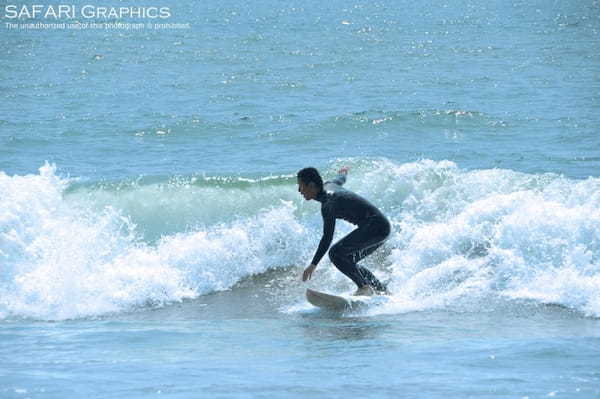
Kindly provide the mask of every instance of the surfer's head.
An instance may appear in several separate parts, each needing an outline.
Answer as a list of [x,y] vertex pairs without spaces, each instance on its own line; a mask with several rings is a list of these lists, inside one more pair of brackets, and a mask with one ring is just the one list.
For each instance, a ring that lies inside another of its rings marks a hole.
[[299,188],[298,190],[303,196],[307,201],[310,200],[316,199],[318,195],[323,189],[323,181],[319,173],[316,168],[312,167],[308,167],[299,171],[297,175]]

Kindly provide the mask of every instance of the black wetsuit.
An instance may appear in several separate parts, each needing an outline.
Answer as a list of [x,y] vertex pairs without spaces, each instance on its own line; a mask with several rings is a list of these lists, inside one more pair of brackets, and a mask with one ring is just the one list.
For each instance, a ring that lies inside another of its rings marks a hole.
[[341,187],[346,181],[345,175],[339,175],[335,180],[325,183],[323,191],[315,199],[321,203],[321,211],[323,219],[323,235],[311,264],[317,265],[320,261],[331,244],[334,234],[336,219],[343,219],[359,227],[347,235],[331,247],[329,254],[332,263],[343,273],[355,282],[359,288],[367,284],[371,285],[375,290],[382,292],[386,291],[386,287],[366,268],[356,264],[362,259],[370,254],[380,247],[390,234],[390,223],[382,213],[373,205],[365,199],[358,195]]

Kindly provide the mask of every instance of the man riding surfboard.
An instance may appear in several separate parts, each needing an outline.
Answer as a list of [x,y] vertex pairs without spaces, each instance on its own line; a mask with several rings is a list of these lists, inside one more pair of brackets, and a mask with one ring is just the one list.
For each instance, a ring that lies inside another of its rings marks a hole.
[[[324,183],[317,169],[310,167],[300,170],[297,175],[299,191],[307,201],[315,200],[321,203],[321,212],[323,220],[323,234],[310,265],[303,271],[302,281],[308,281],[325,253],[329,248],[329,256],[333,264],[356,284],[358,288],[355,295],[372,295],[376,293],[387,293],[387,288],[366,267],[357,264],[360,260],[369,255],[382,245],[390,233],[390,223],[381,211],[364,198],[342,187],[346,180],[348,168],[341,168],[336,179]],[[334,233],[337,219],[342,219],[358,227],[330,248]]]

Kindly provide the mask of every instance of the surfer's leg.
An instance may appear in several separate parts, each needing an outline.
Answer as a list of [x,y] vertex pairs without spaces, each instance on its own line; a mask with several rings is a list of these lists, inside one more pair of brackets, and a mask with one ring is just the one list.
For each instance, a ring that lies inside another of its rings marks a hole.
[[331,247],[329,254],[331,260],[338,269],[347,276],[360,288],[366,285],[371,285],[376,291],[386,291],[386,287],[366,268],[357,264],[360,260],[369,255],[382,245],[389,234],[389,225],[386,220],[386,225],[382,226],[378,225],[362,227],[355,230]]

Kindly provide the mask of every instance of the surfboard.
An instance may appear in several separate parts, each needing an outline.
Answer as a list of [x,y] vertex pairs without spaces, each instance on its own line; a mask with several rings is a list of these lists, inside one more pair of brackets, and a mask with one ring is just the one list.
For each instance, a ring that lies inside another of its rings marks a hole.
[[310,289],[306,289],[306,297],[309,303],[317,307],[337,311],[343,311],[355,309],[367,304],[369,297],[338,296]]

